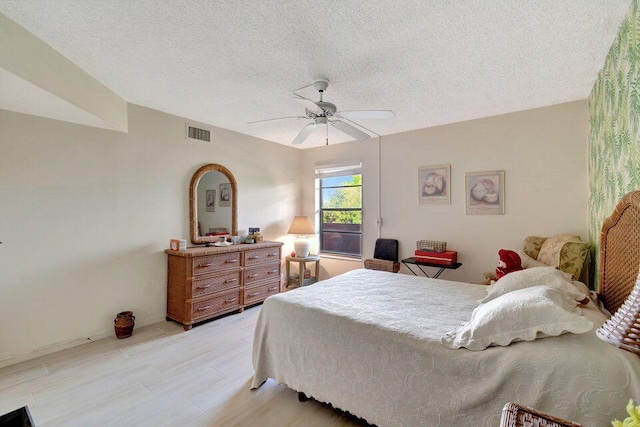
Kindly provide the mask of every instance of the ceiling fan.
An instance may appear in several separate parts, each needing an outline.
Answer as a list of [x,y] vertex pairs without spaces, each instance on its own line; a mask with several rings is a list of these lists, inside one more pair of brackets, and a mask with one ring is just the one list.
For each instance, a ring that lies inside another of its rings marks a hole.
[[[312,84],[317,91],[318,89],[320,101],[316,102],[299,95],[293,90],[294,100],[305,106],[305,116],[299,116],[285,117],[249,122],[250,123],[258,123],[277,120],[290,119],[309,119],[314,121],[306,125],[293,140],[291,144],[302,144],[310,134],[319,127],[326,126],[327,136],[327,146],[328,144],[328,133],[329,125],[359,141],[367,140],[371,136],[358,128],[367,129],[352,120],[353,119],[388,119],[396,117],[392,110],[360,110],[338,111],[336,105],[323,100],[323,94],[329,85],[329,81],[325,79],[318,79]],[[296,90],[305,89],[309,85]]]

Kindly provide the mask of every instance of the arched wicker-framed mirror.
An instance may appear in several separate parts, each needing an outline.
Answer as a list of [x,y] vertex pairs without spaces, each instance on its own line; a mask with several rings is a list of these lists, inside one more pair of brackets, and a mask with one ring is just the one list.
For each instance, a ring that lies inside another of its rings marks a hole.
[[[227,227],[229,235],[237,235],[237,182],[230,170],[220,164],[208,164],[199,168],[194,174],[191,180],[189,194],[190,216],[190,235],[192,244],[204,244],[218,241],[220,235],[204,231],[204,227],[211,231],[211,226],[203,226],[202,222],[205,218],[215,224],[219,220],[219,227],[212,228],[221,230]],[[204,188],[200,185],[206,182],[211,182],[217,184],[206,184],[215,188]],[[230,213],[226,211],[227,207],[231,209]],[[219,213],[216,218],[216,208]]]

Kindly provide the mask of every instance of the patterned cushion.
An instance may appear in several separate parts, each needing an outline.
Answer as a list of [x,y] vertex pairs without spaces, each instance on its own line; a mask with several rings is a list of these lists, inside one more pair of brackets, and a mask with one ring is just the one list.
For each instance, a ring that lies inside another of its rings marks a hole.
[[525,254],[532,258],[537,260],[541,248],[543,244],[547,239],[547,237],[529,236],[524,239],[523,246],[523,250]]
[[537,260],[548,265],[556,266],[561,270],[571,275],[576,279],[580,277],[585,260],[590,246],[588,243],[582,242],[579,236],[567,234],[559,234],[545,240],[540,249],[538,255]]

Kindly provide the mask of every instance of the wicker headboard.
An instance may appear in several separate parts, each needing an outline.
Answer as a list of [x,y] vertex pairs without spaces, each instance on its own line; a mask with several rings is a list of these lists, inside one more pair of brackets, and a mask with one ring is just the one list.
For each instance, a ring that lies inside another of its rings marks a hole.
[[634,191],[627,194],[621,199],[611,216],[604,221],[601,235],[600,258],[599,293],[606,309],[613,313],[621,306],[628,295],[633,289],[637,279],[640,265],[640,191]]

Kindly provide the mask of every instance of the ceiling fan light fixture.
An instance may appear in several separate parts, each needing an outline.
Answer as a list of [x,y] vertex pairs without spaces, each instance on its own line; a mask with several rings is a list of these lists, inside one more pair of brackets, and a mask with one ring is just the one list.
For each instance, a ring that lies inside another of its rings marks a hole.
[[[352,119],[383,119],[394,118],[395,114],[390,110],[360,110],[338,111],[336,105],[329,102],[323,101],[323,93],[328,88],[329,82],[327,79],[316,79],[313,84],[314,88],[319,92],[319,100],[317,102],[299,95],[296,91],[310,87],[311,85],[305,86],[292,92],[293,100],[305,106],[305,117],[296,116],[255,121],[250,123],[257,123],[278,120],[286,118],[306,118],[314,121],[302,128],[292,142],[292,144],[300,144],[306,140],[316,127],[325,125],[327,134],[326,142],[328,146],[328,132],[329,124],[358,141],[363,141],[371,138],[371,135],[360,129],[363,129],[370,133],[377,135],[376,133],[353,121]],[[341,118],[351,123],[340,120]]]
[[321,101],[316,103],[317,106],[323,111],[323,115],[329,116],[333,116],[337,110],[336,105],[328,102]]

